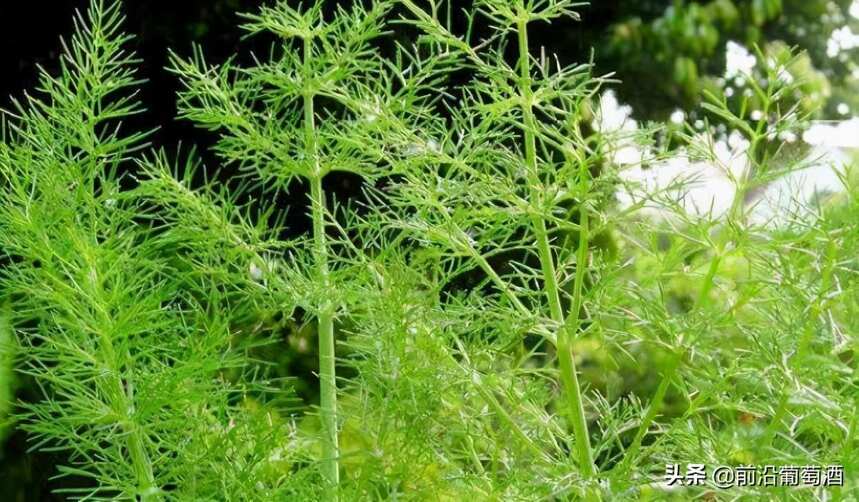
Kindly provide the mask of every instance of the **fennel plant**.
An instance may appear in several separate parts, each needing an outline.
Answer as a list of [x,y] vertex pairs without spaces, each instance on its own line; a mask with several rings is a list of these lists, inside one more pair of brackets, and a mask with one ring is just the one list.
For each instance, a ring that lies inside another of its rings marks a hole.
[[[852,500],[858,479],[856,347],[859,231],[855,171],[839,170],[845,192],[778,227],[751,218],[755,195],[805,164],[779,137],[803,126],[798,107],[786,104],[800,85],[785,76],[795,62],[789,51],[761,51],[762,74],[747,76],[754,91],[736,106],[713,92],[704,111],[733,128],[748,145],[740,171],[721,165],[736,189],[729,209],[692,216],[675,195],[694,180],[679,180],[673,190],[640,192],[612,159],[630,138],[600,129],[596,102],[610,79],[594,75],[592,63],[564,66],[532,43],[540,23],[587,14],[587,6],[567,0],[481,0],[461,13],[450,2],[409,0],[356,2],[349,8],[318,1],[297,7],[284,0],[242,16],[244,31],[272,42],[267,56],[208,64],[201,46],[187,59],[174,52],[169,69],[180,81],[179,116],[218,135],[214,150],[223,166],[205,167],[194,157],[153,149],[147,132],[126,131],[125,121],[143,111],[136,97],[138,62],[127,51],[119,3],[96,1],[79,18],[57,74],[43,72],[38,94],[20,99],[4,119],[0,147],[0,248],[4,256],[0,305],[0,375],[14,363],[20,383],[35,388],[37,397],[17,404],[12,423],[32,439],[34,449],[65,453],[57,474],[69,481],[57,493],[80,500],[668,500],[722,496],[712,484],[666,487],[665,464],[845,465],[843,487],[737,487],[730,496]],[[660,149],[658,125],[639,133],[640,161],[655,169],[670,155],[721,164],[714,127],[688,125],[679,152]],[[320,405],[302,401],[293,388],[313,379],[288,371],[284,359],[316,357]],[[329,183],[345,173],[360,178],[364,191],[358,200],[339,199]],[[309,211],[309,235],[290,236],[293,209]],[[632,205],[619,207],[616,192],[637,192]],[[670,217],[655,220],[642,210],[655,204]]]

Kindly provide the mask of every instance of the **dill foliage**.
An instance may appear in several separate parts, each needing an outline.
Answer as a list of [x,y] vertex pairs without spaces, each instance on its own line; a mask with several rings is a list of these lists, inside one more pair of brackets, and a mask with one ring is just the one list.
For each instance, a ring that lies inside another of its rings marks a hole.
[[[58,74],[43,72],[38,92],[20,99],[4,118],[0,148],[0,249],[4,256],[0,305],[0,377],[38,388],[38,399],[19,403],[8,421],[28,434],[34,449],[65,452],[68,461],[56,472],[75,481],[61,492],[77,500],[659,500],[715,496],[712,485],[668,488],[662,482],[665,464],[844,465],[845,488],[741,487],[732,495],[803,500],[832,495],[848,501],[858,477],[856,348],[859,223],[855,172],[844,165],[842,194],[803,208],[778,227],[750,219],[751,195],[806,165],[777,138],[802,126],[801,110],[785,104],[801,84],[781,77],[794,60],[790,52],[766,56],[766,79],[750,78],[758,114],[711,94],[704,111],[730,126],[748,143],[746,168],[728,174],[736,192],[729,211],[691,216],[676,195],[687,181],[660,192],[630,185],[611,158],[626,142],[638,139],[653,170],[670,154],[720,164],[710,127],[688,127],[680,154],[654,146],[657,125],[633,139],[595,127],[595,104],[609,78],[595,75],[589,62],[566,67],[531,44],[530,32],[560,17],[578,18],[587,6],[567,0],[481,0],[463,13],[438,0],[357,1],[350,7],[279,1],[241,18],[247,34],[274,40],[267,56],[209,64],[203,46],[172,54],[169,70],[181,81],[179,116],[219,135],[214,150],[224,166],[212,169],[153,150],[147,132],[127,131],[122,123],[140,112],[134,56],[127,51],[119,2],[94,0],[67,43]],[[301,403],[275,355],[297,350],[272,327],[301,322],[290,341],[309,329],[318,344],[319,404]],[[287,214],[275,199],[300,185],[309,187],[309,198],[292,203],[310,213],[310,235],[287,238]],[[365,187],[361,202],[338,200],[322,180],[337,172],[360,176]],[[616,204],[619,189],[637,194],[628,208]],[[644,216],[655,205],[670,217]],[[221,168],[239,173],[224,184]]]

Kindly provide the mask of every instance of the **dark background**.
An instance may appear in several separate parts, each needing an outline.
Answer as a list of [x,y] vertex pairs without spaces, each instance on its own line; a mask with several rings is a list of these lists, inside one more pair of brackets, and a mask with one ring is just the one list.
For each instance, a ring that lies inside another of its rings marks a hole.
[[[236,28],[239,12],[255,12],[264,0],[137,0],[125,2],[126,30],[136,36],[132,46],[142,61],[141,76],[149,81],[142,89],[142,95],[147,111],[136,125],[147,128],[160,127],[153,140],[157,146],[168,146],[179,141],[205,146],[213,140],[209,134],[195,129],[191,124],[175,120],[175,96],[178,86],[176,79],[165,71],[168,47],[182,54],[189,54],[193,42],[203,44],[208,60],[216,62],[261,44],[253,40],[242,40],[243,33]],[[86,9],[89,0],[42,0],[16,1],[2,0],[0,6],[0,107],[7,108],[11,105],[10,96],[20,97],[23,91],[34,89],[38,81],[38,64],[51,71],[56,68],[60,46],[59,39],[72,33],[75,9]],[[583,61],[589,58],[592,44],[621,18],[628,2],[618,1],[600,1],[583,10],[585,23],[559,22],[533,30],[536,45],[544,45],[567,61]],[[661,14],[671,0],[644,2],[636,9],[636,15],[654,17]],[[639,88],[640,94],[651,92],[646,88]]]
[[[236,28],[238,12],[252,12],[263,3],[259,0],[146,0],[124,2],[126,17],[125,30],[136,37],[131,44],[141,62],[140,76],[148,81],[141,89],[146,112],[135,126],[143,128],[160,128],[153,139],[156,146],[169,146],[179,141],[206,146],[212,139],[188,123],[176,120],[176,93],[178,86],[176,79],[165,71],[168,47],[184,54],[189,53],[193,41],[203,44],[211,61],[221,61],[241,48],[241,32]],[[38,65],[52,72],[57,66],[61,38],[70,35],[74,29],[73,18],[77,8],[85,12],[89,0],[49,0],[11,1],[3,0],[0,4],[0,91],[0,106],[7,109],[11,103],[10,96],[20,97],[23,91],[34,89],[38,82]]]
[[[621,83],[615,87],[621,102],[631,104],[637,119],[666,120],[674,109],[694,110],[700,101],[701,89],[713,87],[713,80],[724,72],[724,46],[730,39],[750,47],[777,39],[808,53],[813,66],[832,84],[834,100],[826,106],[830,112],[837,103],[856,100],[855,78],[849,77],[857,62],[843,53],[841,60],[826,57],[826,40],[833,29],[844,25],[851,0],[780,0],[781,9],[763,18],[754,9],[770,0],[594,0],[588,7],[579,7],[583,21],[561,20],[531,27],[532,47],[545,46],[547,53],[557,54],[563,64],[587,62],[593,53],[597,74],[614,73]],[[156,146],[168,147],[181,141],[203,147],[211,143],[213,137],[175,119],[177,80],[165,70],[168,47],[186,56],[195,42],[204,46],[207,59],[215,64],[234,54],[247,55],[253,48],[265,49],[269,41],[256,38],[242,40],[243,32],[237,28],[239,12],[254,12],[267,0],[126,0],[123,7],[127,17],[125,29],[136,37],[131,46],[142,60],[141,77],[148,80],[141,93],[147,111],[134,126],[160,129],[153,139]],[[38,78],[37,64],[55,70],[60,47],[59,38],[72,32],[75,9],[85,9],[90,0],[0,0],[0,107],[9,108],[11,95],[20,97],[24,90],[33,90]],[[693,65],[691,74],[677,75],[678,60]],[[456,10],[471,7],[471,0],[450,0]],[[350,0],[327,0],[325,4],[349,4]],[[298,5],[300,0],[287,0],[288,4]]]

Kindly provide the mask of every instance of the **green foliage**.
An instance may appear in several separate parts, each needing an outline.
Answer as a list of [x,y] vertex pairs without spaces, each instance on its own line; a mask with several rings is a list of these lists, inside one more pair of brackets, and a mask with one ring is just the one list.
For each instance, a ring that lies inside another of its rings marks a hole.
[[15,378],[13,371],[14,369],[14,361],[17,348],[14,333],[10,325],[9,318],[9,313],[4,309],[0,314],[0,439],[4,439],[10,424],[10,411],[14,400]]
[[[174,54],[170,70],[181,79],[180,116],[218,133],[217,155],[240,170],[239,180],[219,181],[223,172],[149,150],[145,134],[126,134],[119,123],[140,110],[133,97],[135,61],[125,53],[118,6],[94,1],[69,45],[58,76],[43,75],[40,97],[28,97],[11,113],[0,148],[0,247],[9,261],[2,270],[1,337],[7,316],[18,341],[18,374],[34,380],[40,396],[20,405],[16,420],[38,449],[66,451],[70,461],[58,473],[83,479],[69,497],[130,500],[636,500],[720,496],[710,485],[670,490],[661,483],[665,463],[845,465],[847,488],[830,491],[848,501],[858,481],[856,349],[859,230],[856,179],[844,168],[844,193],[777,228],[751,222],[747,195],[801,166],[778,140],[809,112],[794,97],[804,82],[779,77],[804,60],[779,49],[759,68],[765,80],[746,75],[753,92],[733,100],[709,92],[702,113],[733,126],[749,145],[749,168],[730,175],[737,192],[729,212],[692,218],[668,192],[647,193],[631,209],[619,210],[613,201],[620,174],[604,161],[618,138],[584,129],[591,102],[607,81],[594,76],[591,63],[564,67],[530,47],[533,30],[543,22],[578,16],[579,4],[562,0],[482,1],[458,24],[448,3],[402,0],[326,10],[320,1],[298,9],[283,1],[244,17],[247,32],[276,39],[268,56],[248,66],[207,64],[199,47],[189,60]],[[292,320],[304,325],[288,336],[299,345],[310,331],[318,341],[319,405],[297,402],[272,353],[292,351],[277,335]],[[309,184],[310,235],[285,239],[286,214],[274,196]],[[358,174],[367,188],[362,204],[334,200],[322,180],[334,171]],[[685,156],[717,162],[711,132],[685,127]],[[812,500],[824,491],[754,488],[738,488],[730,495]],[[385,45],[393,21],[419,35],[411,48]],[[662,206],[673,217],[657,222],[638,211],[646,204]],[[692,15],[732,16],[728,1]],[[481,22],[494,31],[488,40],[472,39]],[[770,18],[777,3],[760,2],[761,16]],[[602,245],[605,235],[616,235],[616,248]]]
[[[205,252],[181,261],[175,253],[188,246],[200,251],[203,244],[188,235],[141,223],[149,205],[145,195],[156,178],[138,190],[123,190],[119,170],[143,145],[144,134],[123,135],[117,124],[140,109],[127,91],[139,84],[133,76],[133,61],[123,47],[128,38],[118,32],[121,19],[118,6],[94,2],[68,45],[58,77],[42,74],[41,98],[27,97],[10,119],[0,155],[0,246],[14,262],[4,268],[4,294],[13,307],[11,320],[18,329],[21,356],[20,373],[36,380],[42,400],[24,404],[19,426],[31,436],[34,447],[68,452],[70,464],[59,467],[59,475],[90,477],[89,487],[68,492],[73,497],[161,500],[167,487],[176,486],[176,497],[200,500],[227,491],[242,493],[250,475],[286,435],[282,429],[266,427],[263,434],[255,431],[263,418],[242,406],[242,397],[284,392],[263,387],[264,382],[244,378],[256,365],[231,327],[242,306],[229,303],[228,292],[212,274],[201,273]],[[229,371],[238,371],[238,379],[226,378]],[[282,484],[275,478],[272,491]]]
[[229,63],[216,67],[207,66],[199,49],[191,62],[174,56],[172,70],[182,78],[186,89],[180,94],[181,114],[204,127],[224,131],[216,150],[228,162],[236,163],[268,191],[287,190],[294,177],[309,182],[313,225],[313,242],[296,242],[297,264],[287,286],[294,302],[317,319],[320,377],[321,464],[326,482],[326,499],[334,498],[340,476],[334,320],[348,315],[351,291],[341,285],[342,277],[354,274],[350,256],[353,245],[347,235],[329,236],[329,227],[337,227],[321,180],[332,171],[350,172],[371,179],[387,174],[387,165],[379,163],[379,151],[409,138],[410,130],[402,125],[402,112],[416,113],[423,106],[414,94],[430,85],[418,71],[407,77],[402,57],[390,63],[381,58],[372,43],[383,31],[382,21],[391,5],[377,1],[369,11],[358,5],[350,11],[339,9],[329,23],[324,18],[321,1],[302,11],[281,2],[257,15],[248,15],[244,28],[254,34],[269,32],[280,37],[269,59],[249,68],[239,68]]

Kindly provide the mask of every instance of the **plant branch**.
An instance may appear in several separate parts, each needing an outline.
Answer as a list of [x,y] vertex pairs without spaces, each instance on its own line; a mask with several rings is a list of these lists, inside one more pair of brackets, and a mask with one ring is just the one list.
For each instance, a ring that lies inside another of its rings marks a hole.
[[[322,430],[322,473],[326,483],[324,494],[325,501],[333,501],[337,499],[337,486],[339,482],[339,452],[337,422],[337,401],[335,347],[333,323],[334,312],[330,300],[325,299],[318,307],[319,378],[320,382],[320,410]],[[310,174],[314,251],[317,273],[323,290],[330,290],[328,247],[325,224],[326,205],[322,182],[325,173],[320,164],[315,123],[314,97],[309,89],[305,89],[303,100],[306,153],[313,165]],[[312,57],[312,38],[303,38],[304,67],[306,71]]]
[[[557,342],[561,376],[564,385],[566,405],[576,438],[576,447],[580,470],[587,479],[594,476],[595,472],[582,395],[572,350],[572,339],[578,330],[578,321],[573,329],[567,329],[564,313],[561,304],[554,259],[545,222],[541,216],[534,214],[531,218],[533,230],[537,242],[539,258],[542,270],[544,291],[549,303],[552,318],[561,328]],[[539,204],[542,199],[536,147],[536,121],[533,109],[533,99],[527,25],[528,18],[524,5],[519,3],[518,39],[520,79],[519,84],[524,122],[524,138],[531,199],[532,204]],[[582,207],[583,220],[580,231],[579,255],[586,255],[588,243],[586,212]],[[584,260],[578,262],[576,275],[577,303],[581,306],[581,289],[584,276]],[[571,313],[578,318],[578,309]]]

